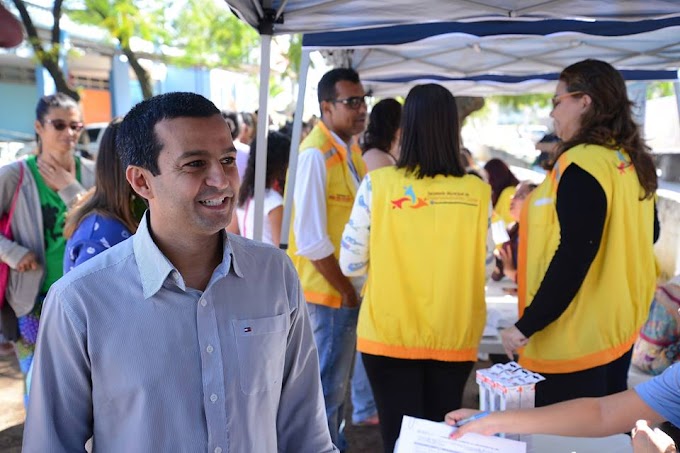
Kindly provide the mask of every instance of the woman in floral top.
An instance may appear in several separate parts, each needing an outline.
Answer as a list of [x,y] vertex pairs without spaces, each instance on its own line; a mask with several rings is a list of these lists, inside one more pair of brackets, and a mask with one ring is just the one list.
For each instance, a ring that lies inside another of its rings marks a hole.
[[133,209],[133,192],[126,179],[124,170],[116,152],[115,138],[121,119],[115,119],[108,127],[103,136],[96,162],[96,186],[82,198],[68,215],[63,235],[68,239],[63,260],[63,269],[65,273],[103,251],[130,237],[137,230],[138,222]]

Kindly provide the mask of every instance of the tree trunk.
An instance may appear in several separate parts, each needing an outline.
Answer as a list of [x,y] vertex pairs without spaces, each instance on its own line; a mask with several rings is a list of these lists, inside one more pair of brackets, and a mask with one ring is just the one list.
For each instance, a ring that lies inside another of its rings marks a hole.
[[[52,51],[48,52],[44,50],[36,29],[27,10],[26,6],[22,0],[12,0],[19,11],[21,19],[28,35],[28,37],[37,58],[53,78],[57,91],[68,95],[77,101],[80,101],[80,94],[69,85],[61,69],[58,64],[58,53],[56,50],[60,44],[59,41],[52,43]],[[54,21],[58,37],[59,23],[59,18],[55,16]],[[54,8],[55,14],[61,15],[61,8]]]
[[153,89],[150,77],[146,70],[142,67],[133,51],[127,46],[121,46],[123,52],[126,56],[140,84],[144,100],[153,97]]
[[460,97],[456,97],[457,108],[458,108],[459,123],[462,127],[464,121],[467,116],[476,111],[481,109],[484,105],[484,98],[478,97],[458,96]]

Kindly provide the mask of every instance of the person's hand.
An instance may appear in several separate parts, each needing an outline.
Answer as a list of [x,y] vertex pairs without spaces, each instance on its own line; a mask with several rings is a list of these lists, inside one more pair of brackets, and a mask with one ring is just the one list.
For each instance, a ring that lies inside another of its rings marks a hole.
[[[496,433],[490,418],[492,414],[467,423],[460,427],[450,434],[450,439],[457,439],[468,433],[476,433],[484,435],[492,435]],[[447,413],[445,417],[445,423],[454,427],[459,421],[473,416],[481,412],[480,410],[466,409],[459,409],[454,411]]]
[[632,437],[633,453],[674,453],[678,451],[672,438],[658,428],[652,430],[646,420],[638,420],[631,433]]
[[514,353],[517,349],[526,345],[528,340],[514,325],[500,331],[500,334],[504,349],[507,355],[510,360],[514,360]]
[[359,298],[356,291],[352,285],[351,287],[342,293],[342,307],[349,308],[355,308],[359,306]]
[[75,173],[75,160],[72,161],[71,167],[67,170],[60,166],[55,158],[44,153],[40,155],[40,156],[37,162],[39,171],[46,184],[53,190],[58,191],[68,186],[76,180]]
[[24,255],[17,265],[16,269],[21,272],[36,270],[40,267],[36,256],[33,251],[30,251]]

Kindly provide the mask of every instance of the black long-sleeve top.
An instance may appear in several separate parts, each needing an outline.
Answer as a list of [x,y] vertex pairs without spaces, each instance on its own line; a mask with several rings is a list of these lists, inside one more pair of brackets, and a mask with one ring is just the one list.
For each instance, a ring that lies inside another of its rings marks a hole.
[[[607,209],[607,202],[604,190],[595,178],[576,164],[572,164],[563,173],[557,191],[556,208],[560,229],[560,242],[537,292],[532,302],[526,309],[522,317],[515,325],[527,338],[544,328],[560,317],[577,294],[596,255],[602,239]],[[654,243],[658,238],[660,229],[656,207],[654,207]]]

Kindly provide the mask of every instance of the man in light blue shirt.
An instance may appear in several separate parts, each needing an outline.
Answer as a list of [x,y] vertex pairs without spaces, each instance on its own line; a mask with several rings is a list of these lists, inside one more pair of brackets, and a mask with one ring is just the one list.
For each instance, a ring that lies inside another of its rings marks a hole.
[[218,109],[207,99],[191,93],[169,93],[144,101],[132,109],[120,126],[118,146],[130,185],[150,206],[135,235],[71,271],[54,285],[46,299],[33,374],[23,452],[83,451],[86,440],[92,436],[94,452],[333,452],[321,390],[318,360],[304,299],[295,270],[286,255],[275,248],[227,234],[224,230],[233,213],[238,177],[230,132]]

